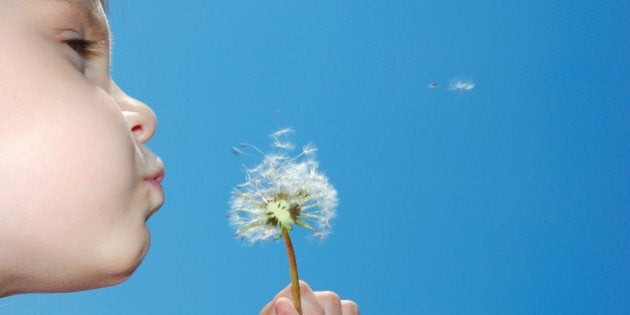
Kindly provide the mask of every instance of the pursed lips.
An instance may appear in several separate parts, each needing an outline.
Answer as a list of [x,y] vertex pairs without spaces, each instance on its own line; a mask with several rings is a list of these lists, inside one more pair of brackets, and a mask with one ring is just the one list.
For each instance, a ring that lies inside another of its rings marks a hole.
[[164,192],[161,183],[165,176],[165,169],[163,164],[161,160],[156,157],[152,164],[153,166],[152,171],[147,174],[150,174],[144,177],[144,181],[146,182],[156,190],[158,191],[159,195],[159,201],[157,205],[153,205],[148,217],[152,216],[159,209],[162,204],[164,200]]

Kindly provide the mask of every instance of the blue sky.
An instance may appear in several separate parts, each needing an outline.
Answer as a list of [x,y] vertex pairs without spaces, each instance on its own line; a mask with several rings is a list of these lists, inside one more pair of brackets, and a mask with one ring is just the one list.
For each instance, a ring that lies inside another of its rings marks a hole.
[[[230,148],[244,141],[266,148],[269,134],[279,127],[294,127],[298,144],[316,143],[321,168],[338,190],[340,202],[332,233],[325,241],[311,240],[302,232],[295,233],[294,241],[301,277],[317,290],[332,290],[359,303],[363,314],[630,314],[630,131],[628,2],[624,1],[531,1],[527,2],[409,1],[189,1],[183,2],[113,1],[110,11],[115,40],[113,76],[127,92],[151,105],[159,118],[158,134],[149,144],[167,163],[166,204],[149,222],[154,240],[150,253],[131,279],[119,286],[81,293],[14,296],[0,300],[1,314],[254,314],[290,281],[283,244],[271,242],[250,246],[236,240],[225,216],[232,188],[244,180],[242,160],[230,153]],[[450,91],[447,85],[454,78],[472,79],[476,86],[470,91]]]

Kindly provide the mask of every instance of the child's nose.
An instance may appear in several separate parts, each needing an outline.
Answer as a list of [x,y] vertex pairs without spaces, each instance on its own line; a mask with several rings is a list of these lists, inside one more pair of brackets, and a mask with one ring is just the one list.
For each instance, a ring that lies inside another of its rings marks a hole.
[[139,143],[144,143],[151,139],[155,132],[157,123],[155,114],[147,105],[140,101],[129,96],[117,87],[116,88],[115,97],[122,111],[123,115],[126,119],[135,138]]

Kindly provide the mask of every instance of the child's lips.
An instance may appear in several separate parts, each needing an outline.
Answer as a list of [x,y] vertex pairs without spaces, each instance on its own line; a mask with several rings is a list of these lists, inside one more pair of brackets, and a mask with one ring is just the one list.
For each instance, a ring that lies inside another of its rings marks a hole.
[[155,179],[148,179],[147,182],[148,182],[154,187],[157,189],[163,194],[163,189],[159,180]]
[[152,216],[156,212],[159,210],[164,201],[164,191],[161,182],[165,176],[165,172],[164,167],[160,165],[159,169],[151,175],[145,178],[145,181],[158,192],[158,200],[152,200],[156,203],[152,207],[152,208],[147,218]]
[[164,194],[163,189],[161,185],[161,181],[162,181],[165,175],[165,171],[164,168],[160,168],[160,170],[158,171],[153,175],[146,178],[145,180],[149,183],[154,187],[159,190],[162,195]]
[[144,154],[146,163],[143,168],[144,172],[142,177],[149,187],[148,201],[150,205],[150,210],[147,216],[147,219],[157,212],[164,202],[165,196],[161,183],[165,175],[165,168],[162,160],[150,151],[144,146],[139,147],[144,150]]

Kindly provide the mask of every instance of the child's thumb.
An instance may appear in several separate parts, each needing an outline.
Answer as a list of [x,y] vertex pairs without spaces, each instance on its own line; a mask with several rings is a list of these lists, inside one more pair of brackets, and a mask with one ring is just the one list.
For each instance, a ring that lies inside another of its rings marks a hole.
[[274,309],[276,315],[299,315],[299,314],[295,309],[291,300],[288,299],[283,297],[281,297],[276,300]]

